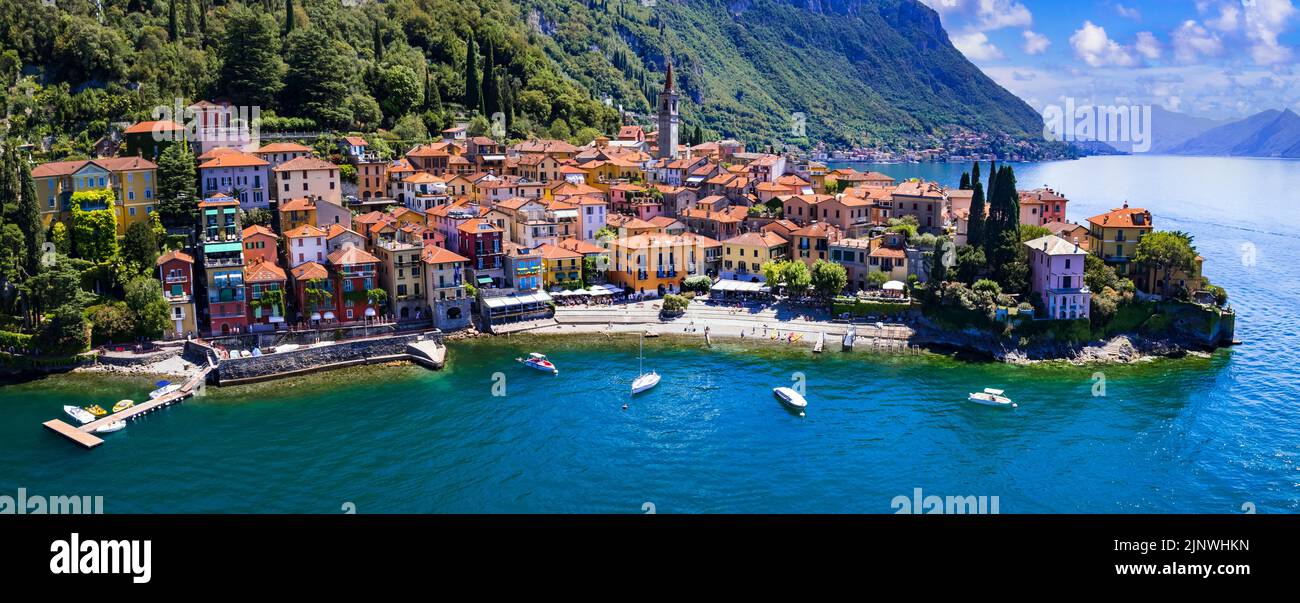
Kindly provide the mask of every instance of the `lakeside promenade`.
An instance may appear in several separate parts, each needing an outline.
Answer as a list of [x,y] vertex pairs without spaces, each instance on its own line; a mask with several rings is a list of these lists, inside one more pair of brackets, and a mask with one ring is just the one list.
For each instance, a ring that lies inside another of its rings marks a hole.
[[843,337],[851,326],[856,326],[858,345],[870,348],[900,349],[909,347],[908,341],[916,334],[910,326],[894,323],[879,325],[874,323],[853,325],[832,321],[828,312],[786,306],[782,304],[768,305],[728,306],[693,302],[682,316],[664,320],[660,318],[658,300],[623,304],[588,306],[561,306],[556,309],[554,325],[537,327],[526,332],[537,334],[647,334],[704,337],[707,329],[709,338],[789,342],[792,334],[795,343],[812,347],[821,333],[837,341]]

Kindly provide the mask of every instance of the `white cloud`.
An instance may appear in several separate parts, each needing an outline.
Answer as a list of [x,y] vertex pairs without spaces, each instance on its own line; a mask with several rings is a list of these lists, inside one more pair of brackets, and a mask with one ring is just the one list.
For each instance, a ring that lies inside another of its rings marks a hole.
[[[1241,43],[1229,46],[1234,49],[1239,47],[1245,49],[1253,62],[1259,65],[1274,65],[1288,62],[1292,56],[1292,49],[1279,42],[1279,36],[1289,28],[1298,12],[1291,0],[1209,0],[1199,0],[1196,6],[1205,28],[1223,36]],[[1187,57],[1199,57],[1196,50],[1189,47]],[[1198,41],[1208,36],[1198,35],[1192,39]]]
[[1092,67],[1111,66],[1133,66],[1139,63],[1129,50],[1109,38],[1104,28],[1086,20],[1082,27],[1070,37],[1070,43],[1077,56]]
[[1121,4],[1115,4],[1116,12],[1122,17],[1136,21],[1140,21],[1142,17],[1140,10],[1136,8],[1131,8]]
[[995,60],[1003,58],[1001,50],[991,43],[987,35],[977,31],[956,35],[951,38],[953,45],[969,59],[976,62]]
[[1142,31],[1137,34],[1134,48],[1145,60],[1152,61],[1159,59],[1162,53],[1162,46],[1160,42],[1152,32],[1146,31]]
[[939,13],[946,26],[964,30],[985,32],[1010,27],[1030,27],[1033,22],[1032,12],[1018,0],[920,0]]
[[1039,33],[1029,30],[1025,30],[1022,34],[1024,41],[1023,49],[1026,54],[1031,55],[1037,55],[1046,51],[1051,43],[1048,37]]
[[1224,47],[1220,36],[1193,20],[1186,20],[1172,34],[1171,39],[1174,55],[1176,60],[1183,63],[1193,63],[1204,57],[1212,57],[1221,55]]

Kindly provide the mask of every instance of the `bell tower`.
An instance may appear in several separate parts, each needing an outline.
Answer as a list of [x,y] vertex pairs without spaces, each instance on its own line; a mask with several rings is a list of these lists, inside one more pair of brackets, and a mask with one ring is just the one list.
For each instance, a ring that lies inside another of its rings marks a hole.
[[664,90],[658,95],[658,135],[658,145],[657,158],[675,158],[678,150],[679,130],[680,125],[678,107],[679,97],[676,89],[672,64],[670,60],[667,64],[666,79]]

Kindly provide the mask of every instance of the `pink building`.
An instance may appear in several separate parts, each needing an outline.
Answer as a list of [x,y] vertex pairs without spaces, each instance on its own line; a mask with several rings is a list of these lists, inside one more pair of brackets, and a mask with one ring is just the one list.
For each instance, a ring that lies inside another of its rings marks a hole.
[[1085,319],[1089,317],[1091,293],[1084,283],[1084,271],[1086,251],[1076,244],[1054,235],[1047,235],[1024,243],[1029,249],[1030,281],[1032,292],[1040,297],[1047,318],[1060,320]]

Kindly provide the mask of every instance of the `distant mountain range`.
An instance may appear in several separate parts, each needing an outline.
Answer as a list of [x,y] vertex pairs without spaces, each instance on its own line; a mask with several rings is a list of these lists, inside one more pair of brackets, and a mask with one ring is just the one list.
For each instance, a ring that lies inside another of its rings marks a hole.
[[1209,128],[1164,151],[1169,154],[1188,155],[1300,158],[1300,115],[1288,109],[1266,111],[1244,119]]

